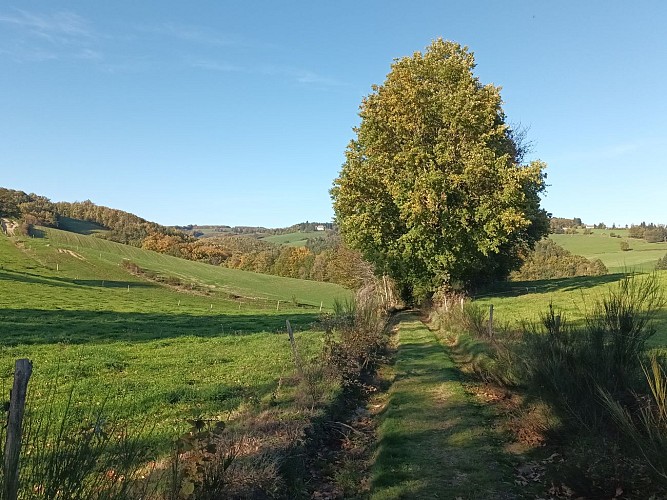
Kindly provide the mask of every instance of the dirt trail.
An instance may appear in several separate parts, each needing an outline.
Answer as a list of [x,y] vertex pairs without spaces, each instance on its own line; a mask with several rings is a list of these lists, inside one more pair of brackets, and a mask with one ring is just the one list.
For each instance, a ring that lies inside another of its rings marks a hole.
[[61,253],[69,255],[79,260],[83,261],[87,260],[83,256],[71,250],[60,248],[57,249],[58,253]]
[[462,375],[445,349],[413,312],[401,316],[398,333],[399,343],[395,368],[395,381],[389,393],[389,403],[379,428],[379,443],[372,481],[372,499],[404,498],[485,498],[504,499],[521,498],[514,483],[512,459],[503,452],[502,441],[493,429],[490,412],[467,394],[461,382]]

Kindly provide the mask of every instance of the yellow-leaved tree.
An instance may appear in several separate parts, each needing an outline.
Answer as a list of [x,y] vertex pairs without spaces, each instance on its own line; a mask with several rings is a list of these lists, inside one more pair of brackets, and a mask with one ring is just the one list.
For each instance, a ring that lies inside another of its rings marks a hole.
[[468,288],[506,276],[521,264],[519,255],[548,233],[548,215],[540,206],[540,195],[545,187],[544,163],[539,161],[523,164],[523,147],[505,120],[499,88],[491,84],[483,85],[473,73],[475,65],[473,53],[458,44],[437,39],[423,52],[396,60],[384,83],[363,99],[360,108],[361,122],[346,151],[346,160],[331,192],[337,222],[345,242],[374,264],[377,273],[393,277],[402,289],[404,298],[424,299],[441,286]]

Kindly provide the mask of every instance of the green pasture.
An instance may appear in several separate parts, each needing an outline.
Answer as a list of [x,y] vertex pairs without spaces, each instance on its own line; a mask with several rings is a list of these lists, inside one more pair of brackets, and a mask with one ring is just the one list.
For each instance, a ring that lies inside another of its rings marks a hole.
[[[558,244],[573,253],[591,259],[600,259],[608,267],[609,275],[594,277],[580,277],[524,282],[512,282],[496,287],[494,292],[479,294],[475,300],[486,308],[489,304],[494,304],[494,317],[497,324],[515,327],[522,322],[538,322],[541,314],[547,310],[551,302],[570,319],[574,321],[581,320],[595,305],[596,301],[600,300],[608,288],[620,280],[626,272],[652,272],[658,260],[667,253],[667,243],[648,243],[642,239],[628,238],[626,229],[592,229],[593,234],[582,234],[581,229],[578,234],[553,234],[549,236]],[[653,341],[654,345],[667,345],[667,310],[659,319],[658,327],[659,331]],[[659,272],[658,277],[667,288],[667,272]],[[621,250],[621,242],[628,242],[630,251]],[[622,237],[610,237],[611,232]]]
[[[105,407],[105,411],[134,422],[143,422],[155,428],[148,439],[163,451],[177,432],[186,428],[186,419],[196,417],[226,419],[239,404],[275,397],[279,379],[293,371],[292,356],[284,325],[287,318],[295,326],[298,348],[304,356],[312,356],[321,349],[321,333],[316,330],[321,302],[326,311],[337,297],[347,297],[350,292],[336,285],[256,274],[191,262],[87,236],[44,228],[33,238],[9,238],[0,234],[0,375],[7,395],[15,358],[27,357],[34,361],[34,371],[29,390],[32,408],[42,408],[50,398],[62,409],[72,386],[74,408]],[[195,292],[162,285],[131,275],[120,264],[126,258],[146,269],[199,284]]]
[[[610,273],[624,272],[624,270],[645,271],[653,270],[657,261],[667,253],[667,242],[659,243],[648,243],[642,239],[626,238],[627,230],[607,230],[593,230],[594,234],[553,234],[549,237],[564,248],[575,254],[584,256],[589,259],[600,259],[607,267]],[[622,251],[620,243],[626,241],[630,247],[630,251]],[[621,238],[611,237],[610,232],[624,236]]]
[[212,237],[221,236],[229,234],[233,234],[232,229],[230,228],[225,228],[221,230],[213,227],[204,228],[202,227],[197,227],[195,230],[202,233],[204,235],[201,237]]
[[325,231],[307,231],[303,232],[298,232],[276,235],[269,236],[262,238],[265,241],[277,244],[292,246],[305,246],[308,240],[312,238],[322,237],[325,235]]
[[[350,292],[340,285],[275,276],[232,269],[186,260],[101,239],[55,229],[43,229],[45,237],[27,239],[25,244],[45,266],[54,269],[58,267],[62,274],[76,278],[78,272],[84,269],[88,270],[88,277],[98,281],[108,277],[111,281],[120,276],[120,282],[133,278],[119,266],[124,259],[132,261],[143,268],[187,281],[193,282],[208,289],[213,295],[226,296],[236,296],[239,301],[251,302],[271,301],[274,308],[279,300],[283,303],[289,301],[307,306],[331,308],[335,299],[347,298]],[[83,261],[67,253],[56,251],[59,249],[69,250],[84,257]]]
[[[592,233],[594,234],[610,236],[612,233],[619,236],[624,237],[628,237],[628,229],[624,228],[606,228],[604,229],[591,229]],[[584,230],[580,230],[581,233]]]
[[[539,323],[541,314],[547,313],[550,304],[569,321],[576,322],[582,320],[608,292],[609,288],[615,286],[623,277],[623,273],[614,273],[603,276],[564,278],[559,279],[521,282],[509,282],[495,288],[492,292],[482,293],[475,297],[475,302],[486,310],[492,303],[494,307],[494,324],[500,328],[506,327],[514,329],[520,327],[522,323]],[[667,307],[658,314],[656,324],[657,332],[651,341],[652,346],[667,346]],[[657,271],[657,277],[667,295],[667,271]],[[642,279],[642,275],[637,275],[637,279]]]

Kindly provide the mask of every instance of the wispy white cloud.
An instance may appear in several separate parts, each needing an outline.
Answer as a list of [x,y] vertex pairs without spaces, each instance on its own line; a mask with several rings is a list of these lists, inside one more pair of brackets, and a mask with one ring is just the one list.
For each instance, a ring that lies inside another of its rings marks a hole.
[[300,84],[327,87],[341,87],[349,85],[339,80],[322,75],[310,70],[284,65],[283,66],[273,65],[265,65],[258,68],[256,71],[262,74],[274,76],[281,76]]
[[53,41],[67,41],[74,38],[88,38],[94,36],[88,22],[80,16],[72,12],[63,11],[50,14],[36,14],[21,10],[17,10],[12,13],[0,13],[0,22],[23,30],[35,36],[44,38]]
[[172,23],[161,23],[159,24],[137,26],[137,30],[144,33],[174,38],[181,40],[209,46],[226,46],[241,45],[245,44],[241,40],[229,35],[225,35],[215,30],[199,26],[187,25]]
[[[38,62],[58,60],[76,60],[93,64],[100,70],[113,73],[149,71],[158,67],[185,65],[190,68],[214,72],[269,76],[302,85],[318,88],[330,88],[346,86],[344,82],[305,68],[262,62],[273,59],[272,52],[276,47],[257,40],[248,40],[203,26],[174,23],[161,23],[134,26],[122,33],[106,34],[98,31],[88,19],[69,11],[59,11],[48,13],[16,9],[11,11],[0,12],[0,28],[5,27],[4,46],[0,46],[0,56],[9,57],[22,62]],[[150,39],[169,38],[170,53],[180,53],[179,57],[167,57],[157,52]],[[236,54],[221,54],[225,47],[252,53],[253,58],[244,58],[240,64],[225,58]]]
[[223,72],[243,72],[247,71],[243,67],[225,62],[208,59],[196,58],[190,58],[186,61],[188,65],[194,68]]
[[14,46],[11,48],[0,48],[0,55],[20,61],[27,62],[40,62],[54,60],[58,59],[59,57],[57,53],[51,50],[42,49],[34,47],[30,47],[19,44]]
[[84,48],[77,53],[73,55],[78,59],[88,60],[93,61],[99,61],[103,59],[103,54],[99,51],[87,48]]
[[65,58],[96,60],[101,58],[103,54],[94,48],[97,37],[89,22],[78,14],[67,11],[62,11],[50,13],[37,13],[16,9],[10,12],[0,12],[0,25],[6,28],[6,38],[10,43],[6,44],[1,53],[21,61],[41,61]]
[[348,85],[338,80],[321,75],[309,70],[285,66],[260,64],[258,65],[246,65],[242,66],[209,58],[187,58],[187,64],[191,67],[210,71],[227,72],[234,72],[268,76],[288,80],[299,84],[324,87],[340,87]]
[[297,71],[295,75],[297,82],[304,84],[319,85],[333,87],[347,86],[347,84],[338,80],[320,75],[310,71]]
[[644,140],[637,140],[637,141],[622,143],[613,145],[602,149],[597,152],[597,156],[604,158],[614,158],[632,153],[642,148],[645,143]]

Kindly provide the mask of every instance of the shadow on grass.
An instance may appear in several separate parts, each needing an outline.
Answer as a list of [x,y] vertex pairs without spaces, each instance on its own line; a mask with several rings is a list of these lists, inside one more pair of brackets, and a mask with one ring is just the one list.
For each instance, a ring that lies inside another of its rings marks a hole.
[[499,295],[508,297],[512,297],[529,294],[544,293],[551,293],[561,291],[570,291],[591,288],[604,284],[616,282],[626,276],[626,273],[614,273],[601,276],[586,276],[545,280],[506,282],[496,284],[475,294],[475,298],[480,298]]
[[201,315],[97,311],[21,309],[0,309],[0,346],[8,347],[29,344],[55,344],[59,343],[90,344],[124,341],[131,342],[141,342],[190,336],[206,338],[234,335],[244,335],[265,332],[285,332],[287,319],[296,330],[310,329],[320,318],[317,312],[307,313],[261,314],[253,315],[231,314]]
[[108,231],[108,229],[100,225],[93,222],[65,217],[60,217],[58,223],[58,229],[84,235],[91,235],[102,232]]
[[39,229],[33,226],[29,231],[29,235],[30,237],[39,238],[44,238],[46,234],[42,229]]
[[17,272],[8,270],[0,269],[0,280],[15,281],[26,283],[45,285],[60,287],[75,287],[80,286],[106,288],[126,288],[129,286],[132,288],[154,288],[160,286],[155,283],[131,281],[101,280],[85,280],[59,277],[55,276],[46,276],[39,274],[24,272]]

